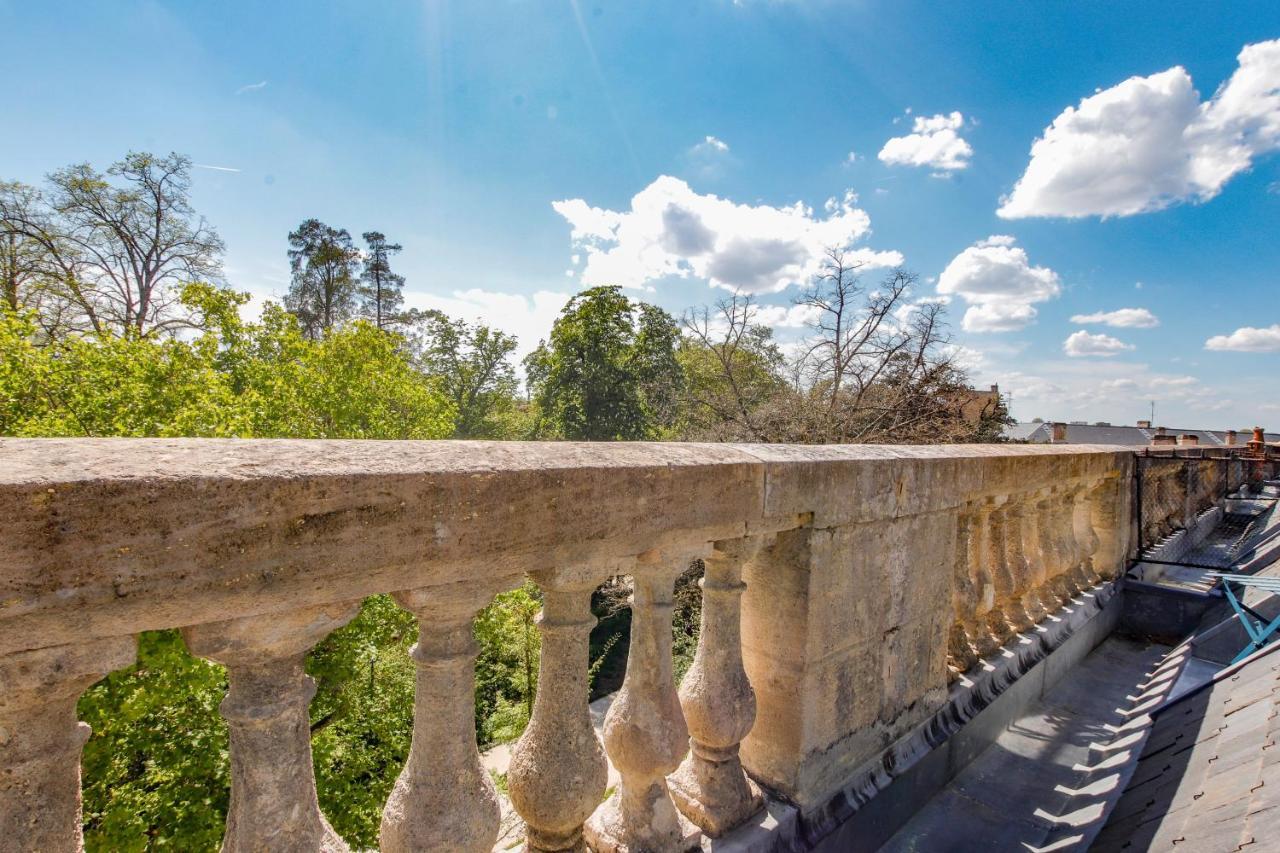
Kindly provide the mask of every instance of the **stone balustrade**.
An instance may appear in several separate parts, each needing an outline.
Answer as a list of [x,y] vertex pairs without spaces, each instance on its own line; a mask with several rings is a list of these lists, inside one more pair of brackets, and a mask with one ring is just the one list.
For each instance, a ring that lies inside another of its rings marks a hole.
[[[1238,447],[1232,454],[1222,449],[1203,449],[1144,455],[1139,458],[1136,476],[1141,482],[1135,493],[1140,509],[1138,515],[1140,543],[1145,546],[1153,545],[1176,531],[1190,528],[1198,515],[1249,480],[1250,462]],[[1220,455],[1206,457],[1205,452],[1215,452]]]
[[[411,752],[382,816],[384,850],[488,851],[498,832],[498,798],[478,759],[472,717],[473,615],[497,593],[532,578],[542,589],[540,686],[529,726],[513,750],[508,778],[511,802],[526,823],[528,850],[684,850],[754,818],[766,794],[792,802],[802,815],[822,809],[861,767],[944,706],[952,680],[1038,622],[1122,571],[1131,543],[1132,453],[1086,446],[819,447],[749,445],[320,441],[0,439],[0,798],[0,848],[60,851],[80,848],[79,754],[89,732],[75,717],[75,699],[95,680],[132,662],[134,637],[146,629],[181,628],[190,652],[226,665],[230,688],[221,710],[231,730],[231,799],[223,850],[345,850],[316,805],[306,708],[314,689],[301,666],[307,650],[349,619],[364,596],[388,592],[418,619],[417,692]],[[635,579],[629,668],[598,739],[588,717],[587,655],[593,588],[617,573]],[[670,669],[673,582],[693,557],[704,562],[702,630],[694,664],[677,689]],[[606,753],[622,780],[606,800]]]

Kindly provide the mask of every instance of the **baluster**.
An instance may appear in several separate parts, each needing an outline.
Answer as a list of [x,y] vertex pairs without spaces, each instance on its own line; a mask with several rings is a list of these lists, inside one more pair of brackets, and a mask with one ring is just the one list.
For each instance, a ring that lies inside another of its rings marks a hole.
[[1080,490],[1078,484],[1064,488],[1058,508],[1062,545],[1064,556],[1064,565],[1060,582],[1064,605],[1077,596],[1087,587],[1080,569],[1080,563],[1083,558],[1083,543],[1078,539],[1076,525],[1076,505]]
[[690,734],[689,754],[669,780],[671,795],[681,813],[713,838],[746,821],[764,806],[760,791],[745,775],[739,756],[740,743],[752,729],[756,713],[756,696],[743,667],[741,640],[741,597],[747,585],[742,582],[743,566],[761,550],[762,536],[718,542],[704,560],[705,574],[701,581],[702,605],[699,640],[693,663],[681,682],[679,697]]
[[1028,498],[1024,514],[1022,530],[1030,551],[1027,555],[1028,573],[1027,584],[1022,596],[1023,608],[1032,624],[1036,624],[1056,607],[1048,588],[1060,565],[1060,556],[1054,523],[1052,503],[1054,498],[1050,490],[1036,493]]
[[112,671],[129,666],[135,659],[136,641],[131,636],[17,652],[0,658],[0,849],[58,853],[83,851],[80,770],[81,749],[91,733],[88,725],[77,720],[76,703],[85,689]]
[[680,705],[673,679],[671,621],[674,579],[689,562],[667,559],[662,553],[648,552],[638,557],[632,572],[634,580],[629,658],[624,682],[605,719],[604,738],[608,754],[621,779],[617,790],[587,822],[587,839],[596,853],[624,853],[643,850],[652,853],[683,851],[697,847],[702,834],[675,809],[664,777],[677,769],[688,746],[689,734]]
[[1073,520],[1077,540],[1081,548],[1079,572],[1083,589],[1087,589],[1097,585],[1102,579],[1096,567],[1101,539],[1095,527],[1093,515],[1093,497],[1100,486],[1096,483],[1081,489],[1074,507]]
[[1017,630],[1009,610],[1016,586],[1012,568],[1011,547],[1007,544],[1010,537],[1009,511],[1011,506],[1005,496],[999,496],[991,499],[991,509],[989,520],[987,542],[990,551],[988,559],[992,568],[991,574],[994,591],[993,604],[987,615],[987,624],[989,635],[988,645],[996,649],[1001,647],[1013,637]]
[[231,793],[222,848],[225,853],[244,851],[344,851],[349,849],[321,814],[316,793],[310,743],[309,703],[316,691],[315,681],[304,673],[305,652],[353,618],[359,610],[359,601],[307,608],[286,613],[264,614],[187,627],[181,631],[190,652],[226,666],[230,688],[219,709],[229,728],[231,775]]
[[410,653],[416,665],[414,724],[410,754],[384,809],[380,837],[382,851],[491,851],[500,829],[500,805],[493,782],[481,763],[477,747],[475,727],[475,661],[478,649],[472,630],[474,617],[500,588],[469,581],[462,585],[405,591],[393,595],[397,602],[416,616],[420,634]]
[[1122,517],[1117,507],[1118,479],[1109,478],[1103,480],[1087,494],[1087,514],[1091,528],[1097,541],[1093,551],[1090,566],[1097,582],[1114,577],[1119,569],[1123,568],[1125,554],[1121,552],[1121,527]]
[[536,853],[559,851],[586,851],[582,825],[600,803],[607,784],[607,762],[589,715],[587,678],[590,632],[596,621],[590,610],[591,595],[598,582],[568,573],[549,573],[535,576],[544,593],[544,607],[537,620],[541,638],[539,686],[530,723],[512,751],[507,781],[511,802],[527,825],[527,849]]
[[973,572],[977,595],[977,603],[975,612],[974,645],[978,657],[985,657],[1000,648],[1002,642],[991,629],[992,621],[999,618],[995,612],[996,598],[995,570],[996,560],[992,537],[994,503],[990,498],[976,502],[974,521],[970,538],[968,562]]
[[975,627],[981,591],[976,581],[975,566],[972,561],[974,540],[978,532],[976,528],[978,515],[972,504],[966,504],[957,512],[956,539],[953,557],[953,592],[952,596],[953,622],[948,647],[948,679],[954,681],[959,674],[967,671],[979,659],[975,646],[978,633]]
[[1084,487],[1078,483],[1067,488],[1064,494],[1063,521],[1065,539],[1068,544],[1069,562],[1068,569],[1065,575],[1068,596],[1074,600],[1092,585],[1087,564],[1092,551],[1096,545],[1084,511],[1082,496]]
[[1026,545],[1027,509],[1022,495],[1010,499],[1003,509],[1005,563],[1009,586],[1004,612],[1015,634],[1030,628],[1034,623],[1023,603],[1024,592],[1031,584],[1031,572],[1025,549]]
[[1063,575],[1069,568],[1069,551],[1062,518],[1062,503],[1064,499],[1061,492],[1050,489],[1045,496],[1042,511],[1039,515],[1041,523],[1041,539],[1045,565],[1044,580],[1041,590],[1045,613],[1056,611],[1067,598]]

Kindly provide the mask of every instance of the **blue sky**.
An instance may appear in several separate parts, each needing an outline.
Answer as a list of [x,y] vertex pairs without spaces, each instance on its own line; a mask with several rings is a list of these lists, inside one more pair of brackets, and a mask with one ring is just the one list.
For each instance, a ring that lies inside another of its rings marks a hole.
[[568,296],[587,284],[617,282],[676,313],[742,289],[753,291],[784,342],[804,335],[790,301],[825,241],[850,241],[873,266],[901,261],[921,277],[917,298],[946,298],[955,342],[977,381],[1012,391],[1014,416],[1132,422],[1156,400],[1157,420],[1172,426],[1236,427],[1280,423],[1280,32],[1280,7],[1273,2],[1189,3],[926,3],[758,0],[334,3],[0,2],[5,105],[0,112],[0,178],[29,181],[70,162],[108,163],[131,149],[185,152],[205,168],[196,170],[194,201],[227,241],[227,280],[261,298],[279,297],[287,286],[286,233],[311,215],[355,233],[375,229],[402,243],[408,302],[484,320],[521,336],[523,352],[536,343]]

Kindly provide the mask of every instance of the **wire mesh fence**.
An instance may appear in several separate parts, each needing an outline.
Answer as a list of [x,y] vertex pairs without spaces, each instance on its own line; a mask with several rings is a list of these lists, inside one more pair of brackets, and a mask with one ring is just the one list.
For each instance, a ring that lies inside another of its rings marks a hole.
[[1135,512],[1140,554],[1159,545],[1177,532],[1191,528],[1202,513],[1218,505],[1228,496],[1247,494],[1258,495],[1262,482],[1275,480],[1280,473],[1280,461],[1273,459],[1253,459],[1239,454],[1214,456],[1208,454],[1195,456],[1159,455],[1143,452],[1137,455],[1137,470],[1135,480]]

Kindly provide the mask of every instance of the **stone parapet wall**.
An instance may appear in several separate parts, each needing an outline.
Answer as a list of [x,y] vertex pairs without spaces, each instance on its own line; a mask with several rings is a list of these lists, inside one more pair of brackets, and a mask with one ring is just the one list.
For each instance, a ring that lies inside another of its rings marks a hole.
[[1137,496],[1140,507],[1138,522],[1141,527],[1138,545],[1145,547],[1154,545],[1176,531],[1192,528],[1198,516],[1249,480],[1251,461],[1238,454],[1221,458],[1178,456],[1143,456],[1138,458],[1138,475],[1141,481]]
[[[133,637],[143,629],[182,628],[190,650],[229,667],[233,805],[227,841],[254,850],[285,832],[320,849],[342,849],[316,806],[305,741],[293,735],[313,689],[300,668],[303,653],[349,618],[363,596],[390,592],[420,620],[418,694],[413,749],[383,818],[383,849],[487,850],[498,830],[493,790],[476,757],[471,721],[471,617],[495,595],[531,576],[544,590],[542,680],[530,728],[514,749],[508,784],[533,850],[681,849],[700,834],[721,835],[759,807],[754,781],[805,809],[817,808],[872,756],[939,710],[957,674],[1091,585],[1120,574],[1131,547],[1132,453],[1112,447],[999,445],[919,447],[329,441],[0,439],[0,730],[0,764],[17,769],[0,776],[0,827],[18,827],[20,847],[56,850],[78,847],[78,755],[85,733],[74,717],[75,698],[93,680],[131,661]],[[613,573],[636,577],[631,655],[626,680],[598,741],[586,712],[586,648],[591,590]],[[670,677],[671,584],[693,557],[708,564],[699,655],[677,694]],[[605,749],[623,781],[603,806]],[[275,776],[289,779],[270,796],[254,787]]]

